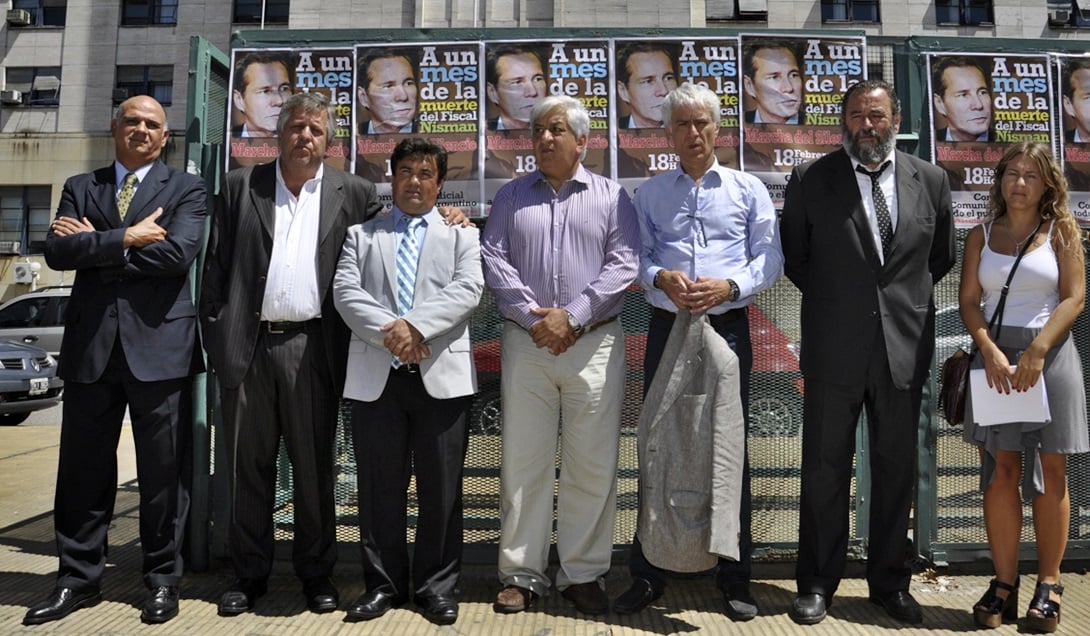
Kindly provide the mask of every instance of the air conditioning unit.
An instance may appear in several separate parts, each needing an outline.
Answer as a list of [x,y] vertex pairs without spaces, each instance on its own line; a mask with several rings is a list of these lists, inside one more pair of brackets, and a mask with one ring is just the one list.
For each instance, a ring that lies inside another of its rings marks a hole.
[[115,104],[119,104],[125,101],[129,96],[129,89],[125,88],[114,88],[112,91],[112,102]]
[[30,24],[30,14],[27,10],[21,9],[7,10],[6,20],[9,25],[18,27],[21,26],[26,26]]
[[0,241],[0,254],[19,254],[21,245],[20,241]]
[[1050,26],[1065,26],[1070,23],[1071,15],[1071,10],[1050,10],[1048,13],[1048,21]]
[[38,278],[41,267],[40,263],[34,262],[24,262],[22,263],[15,263],[14,268],[14,283],[28,285],[33,284],[36,278]]
[[0,103],[14,105],[22,104],[22,93],[17,90],[4,90],[0,92]]

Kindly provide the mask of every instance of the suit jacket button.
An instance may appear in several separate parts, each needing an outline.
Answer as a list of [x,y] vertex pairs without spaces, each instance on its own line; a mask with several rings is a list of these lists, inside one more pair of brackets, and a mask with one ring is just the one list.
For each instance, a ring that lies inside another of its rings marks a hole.
[[109,312],[109,317],[114,318],[118,316],[116,308],[112,308]]
[[258,320],[260,320],[260,312],[254,312],[253,315],[254,318]]

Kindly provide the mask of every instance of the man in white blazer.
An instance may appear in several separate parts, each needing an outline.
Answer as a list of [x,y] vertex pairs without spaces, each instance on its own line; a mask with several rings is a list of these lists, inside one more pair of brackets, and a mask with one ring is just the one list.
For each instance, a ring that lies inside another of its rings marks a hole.
[[437,624],[454,624],[458,612],[454,592],[460,572],[462,544],[462,472],[468,438],[467,413],[477,386],[469,333],[469,319],[479,302],[483,287],[478,229],[447,226],[435,206],[446,174],[447,156],[443,147],[418,137],[400,141],[391,157],[393,212],[349,229],[333,284],[335,306],[352,331],[344,396],[352,401],[352,430],[357,469],[360,535],[366,591],[347,609],[347,620],[372,620],[409,600],[410,562],[406,541],[406,491],[415,466],[419,512],[411,579],[414,600],[429,620]]

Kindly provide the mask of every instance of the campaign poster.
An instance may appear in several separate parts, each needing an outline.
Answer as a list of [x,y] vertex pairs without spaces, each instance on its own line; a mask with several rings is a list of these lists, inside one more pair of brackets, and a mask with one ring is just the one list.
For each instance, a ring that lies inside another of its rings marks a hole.
[[443,146],[447,153],[447,173],[438,203],[462,208],[471,216],[480,216],[481,191],[478,168],[481,45],[477,42],[424,43],[356,47],[355,97],[356,107],[354,173],[375,183],[379,197],[388,208],[392,206],[390,157],[397,144],[406,137],[419,136]]
[[788,178],[795,167],[839,148],[842,143],[841,118],[843,93],[852,85],[866,78],[865,38],[861,37],[794,37],[763,34],[742,34],[741,42],[743,107],[742,144],[742,166],[745,171],[760,178],[765,184],[775,205],[782,208]]
[[350,150],[353,110],[352,90],[353,54],[352,49],[237,49],[232,52],[232,73],[228,104],[228,139],[227,169],[274,161],[278,155],[276,124],[284,101],[296,92],[319,92],[330,98],[336,112],[335,137],[327,141],[326,164],[342,169],[347,169]]
[[741,110],[738,38],[690,39],[647,39],[615,40],[614,52],[615,86],[616,177],[632,192],[647,178],[677,168],[678,159],[662,119],[662,104],[669,92],[685,82],[706,86],[719,96],[721,120],[716,145],[716,154],[720,164],[736,169],[740,168],[739,155]]
[[586,155],[583,164],[589,171],[610,177],[609,147],[610,91],[609,44],[607,40],[539,40],[535,41],[491,41],[485,43],[485,107],[483,113],[485,123],[483,172],[487,207],[500,187],[513,178],[529,174],[536,169],[530,120],[533,104],[548,95],[566,95],[580,100],[588,110],[590,121]]
[[1006,149],[1005,144],[1027,141],[1052,144],[1053,110],[1050,65],[1047,55],[974,54],[954,52],[928,54],[928,92],[931,102],[932,160],[949,175],[955,227],[972,227],[985,219],[988,210],[989,192],[994,180],[994,169]]
[[1058,102],[1062,110],[1058,115],[1062,125],[1060,140],[1060,154],[1068,184],[1070,208],[1082,227],[1090,227],[1090,56],[1067,56],[1057,55],[1056,60]]

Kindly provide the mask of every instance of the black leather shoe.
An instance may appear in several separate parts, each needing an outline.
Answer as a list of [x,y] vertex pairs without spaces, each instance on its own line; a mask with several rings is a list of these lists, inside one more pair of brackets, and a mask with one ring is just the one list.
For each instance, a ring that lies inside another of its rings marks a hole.
[[306,598],[307,606],[310,611],[316,613],[326,613],[336,610],[339,604],[339,593],[327,577],[317,577],[304,582],[303,591]]
[[265,594],[267,590],[267,584],[265,580],[245,579],[237,580],[229,590],[222,595],[218,605],[218,615],[223,616],[235,616],[252,610],[258,598]]
[[747,585],[741,584],[725,586],[721,590],[726,606],[726,614],[732,621],[739,622],[750,621],[758,615],[759,609],[755,599],[751,595]]
[[562,597],[574,603],[578,611],[590,615],[606,614],[609,610],[609,601],[604,591],[597,581],[570,585],[562,591]]
[[919,624],[923,622],[923,616],[921,607],[915,599],[906,591],[898,591],[880,595],[870,595],[871,602],[884,608],[888,615],[899,621],[912,624]]
[[437,625],[447,625],[454,624],[458,617],[458,606],[453,596],[440,594],[428,596],[416,596],[414,600],[415,604],[420,607],[423,615],[431,622]]
[[662,595],[662,590],[656,590],[652,583],[644,578],[638,577],[633,579],[631,586],[614,601],[613,608],[617,614],[631,614],[639,612]]
[[791,619],[796,623],[802,625],[810,625],[819,623],[827,616],[827,606],[826,601],[823,595],[815,593],[808,594],[798,594],[795,599],[789,614]]
[[141,613],[141,620],[146,623],[155,624],[167,622],[178,615],[179,607],[179,595],[177,586],[158,586],[150,591]]
[[64,618],[76,610],[97,605],[102,599],[100,590],[96,588],[91,588],[80,590],[67,587],[56,587],[48,600],[41,604],[31,607],[26,614],[23,620],[23,625],[36,625]]
[[385,614],[391,609],[402,606],[408,599],[403,595],[397,595],[386,588],[379,588],[361,595],[346,610],[346,620],[353,621],[369,620],[377,618]]

